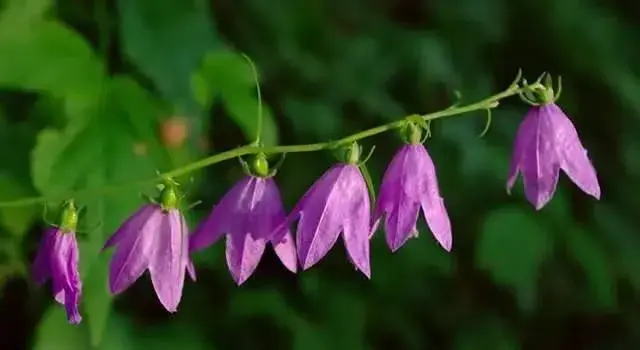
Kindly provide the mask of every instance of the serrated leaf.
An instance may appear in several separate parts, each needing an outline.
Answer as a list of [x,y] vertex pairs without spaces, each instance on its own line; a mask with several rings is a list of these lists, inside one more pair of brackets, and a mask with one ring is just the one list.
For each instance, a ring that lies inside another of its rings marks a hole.
[[37,20],[29,21],[29,25],[15,29],[13,21],[4,18],[0,23],[0,58],[0,86],[47,93],[53,96],[64,99],[67,112],[74,116],[78,114],[99,97],[105,75],[101,61],[95,55],[88,43],[79,35],[58,22],[47,20]]
[[529,312],[535,305],[537,281],[540,266],[551,251],[553,243],[550,238],[547,229],[537,220],[524,210],[517,207],[503,207],[489,213],[482,227],[477,248],[477,263],[479,267],[490,271],[496,282],[512,288],[522,309]]
[[171,0],[162,2],[145,0],[118,0],[118,6],[121,17],[121,33],[125,53],[155,84],[166,99],[172,102],[180,109],[177,113],[201,113],[201,108],[194,100],[190,92],[190,76],[200,65],[200,61],[207,51],[217,48],[221,45],[209,14],[209,2],[194,0]]
[[[152,138],[157,113],[154,106],[148,104],[150,99],[131,100],[137,96],[145,96],[142,89],[132,81],[122,78],[117,78],[108,82],[104,94],[104,98],[82,116],[74,118],[64,131],[42,130],[32,156],[32,178],[37,189],[45,195],[58,195],[76,190],[126,184],[154,177],[157,166],[150,156],[136,154],[134,146],[139,143],[156,146],[160,142]],[[76,198],[80,205],[87,205],[87,214],[79,229],[102,224],[88,234],[88,238],[80,241],[81,255],[81,274],[84,280],[83,302],[93,344],[99,344],[108,318],[110,299],[106,284],[106,258],[98,253],[108,237],[141,203],[139,194],[140,188],[130,187],[113,191],[107,196],[103,194],[89,194]],[[150,148],[149,153],[158,153]],[[122,96],[128,96],[128,100],[123,100]]]
[[589,285],[589,291],[593,298],[592,302],[602,308],[608,309],[615,308],[617,301],[615,285],[615,278],[608,259],[602,246],[587,231],[579,229],[574,229],[566,232],[567,245],[571,255],[582,267]]
[[[21,207],[6,207],[0,209],[0,224],[5,227],[8,231],[14,235],[19,236],[23,235],[33,222],[39,216],[38,208],[33,206],[23,206]],[[31,189],[19,181],[5,173],[0,172],[0,201],[18,198],[27,197],[33,194]]]
[[[192,77],[191,84],[194,96],[205,108],[209,108],[217,96],[221,98],[229,115],[242,131],[246,138],[251,141],[256,137],[257,129],[258,101],[256,91],[256,86],[252,70],[245,58],[238,54],[228,50],[211,51],[206,55],[200,68]],[[266,145],[276,145],[278,140],[278,131],[272,113],[263,100],[263,114],[262,142]]]

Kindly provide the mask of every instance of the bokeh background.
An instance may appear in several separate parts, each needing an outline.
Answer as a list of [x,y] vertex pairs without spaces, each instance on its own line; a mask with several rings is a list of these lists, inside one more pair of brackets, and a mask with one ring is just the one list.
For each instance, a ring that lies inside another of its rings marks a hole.
[[[434,159],[454,230],[454,251],[449,255],[439,248],[423,224],[420,236],[392,255],[380,230],[372,241],[372,280],[367,280],[348,263],[340,243],[321,264],[297,275],[286,272],[269,249],[254,276],[241,287],[235,286],[226,269],[223,242],[195,256],[199,281],[187,281],[178,314],[169,315],[160,307],[147,276],[113,300],[106,290],[108,255],[97,254],[106,238],[142,202],[138,193],[149,188],[128,188],[110,192],[108,196],[80,196],[76,199],[88,208],[82,227],[101,226],[82,236],[83,322],[78,328],[67,324],[63,309],[53,302],[49,285],[39,289],[29,280],[29,268],[43,229],[42,205],[0,207],[0,349],[80,350],[87,349],[206,349],[383,350],[632,349],[640,347],[640,236],[638,232],[640,197],[640,52],[637,2],[578,0],[349,0],[240,0],[58,0],[0,0],[0,201],[133,182],[251,141],[256,129],[257,99],[251,70],[239,53],[249,54],[258,67],[265,104],[265,143],[290,144],[326,141],[413,114],[444,109],[453,102],[454,90],[462,92],[462,102],[473,102],[505,89],[520,67],[530,81],[546,70],[565,79],[560,104],[572,117],[600,175],[603,198],[598,202],[579,192],[563,175],[553,202],[538,213],[522,198],[521,182],[512,197],[504,191],[512,139],[527,107],[516,98],[506,99],[494,113],[492,128],[480,139],[485,120],[481,112],[436,121],[427,145]],[[188,213],[192,228],[243,173],[236,160],[212,166],[182,180],[191,200],[204,202]],[[289,154],[277,177],[288,209],[335,160],[330,152]],[[376,184],[401,140],[394,132],[363,141],[364,147],[378,146],[368,165]]]

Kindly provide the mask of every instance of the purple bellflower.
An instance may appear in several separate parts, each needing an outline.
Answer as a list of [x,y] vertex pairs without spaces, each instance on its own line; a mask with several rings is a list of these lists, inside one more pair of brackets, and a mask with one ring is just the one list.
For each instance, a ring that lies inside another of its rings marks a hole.
[[384,174],[376,206],[374,210],[374,233],[382,216],[385,215],[385,223],[386,240],[390,249],[394,252],[404,245],[411,237],[417,236],[416,222],[421,208],[428,225],[437,241],[446,251],[450,251],[452,247],[451,223],[443,200],[440,195],[434,163],[421,141],[421,130],[419,126],[409,122],[409,144],[405,144],[395,155]]
[[322,259],[335,244],[341,232],[350,261],[367,277],[371,277],[369,250],[370,216],[370,198],[365,180],[358,166],[361,149],[355,142],[350,148],[346,162],[336,164],[323,174],[302,197],[291,212],[285,225],[287,226],[299,218],[297,229],[296,242],[298,259],[304,270],[310,268]]
[[53,293],[56,301],[65,307],[69,324],[79,324],[82,318],[79,312],[79,302],[82,291],[82,284],[79,273],[79,251],[75,233],[78,220],[78,212],[73,201],[69,200],[63,204],[60,225],[46,230],[33,265],[33,275],[36,283],[42,286],[47,280],[52,279]]
[[528,97],[522,96],[524,100],[532,105],[529,111],[520,125],[516,137],[508,176],[507,187],[508,193],[512,189],[519,173],[522,173],[526,198],[538,211],[542,208],[551,200],[557,185],[560,168],[584,192],[599,200],[601,193],[595,169],[588,157],[586,149],[582,145],[575,127],[569,118],[555,102],[560,95],[554,93],[549,80],[546,86],[539,85],[533,92],[539,95],[540,105],[533,101],[533,94],[529,92]]
[[185,219],[178,207],[179,200],[178,196],[177,183],[170,179],[166,179],[161,191],[159,203],[151,203],[143,206],[125,222],[119,228],[105,244],[104,250],[110,247],[115,247],[115,252],[110,263],[109,280],[110,292],[115,295],[121,293],[137,280],[148,269],[153,286],[160,302],[168,312],[176,312],[181,299],[186,269],[192,280],[196,279],[195,270],[189,259],[188,250],[188,227]]
[[277,185],[273,178],[275,171],[270,172],[268,163],[264,154],[258,154],[251,170],[244,162],[245,171],[249,174],[242,179],[230,190],[225,195],[203,223],[198,227],[190,237],[190,251],[199,251],[217,242],[222,236],[226,234],[226,259],[229,270],[236,284],[241,285],[253,274],[261,259],[267,243],[271,244],[277,255],[285,267],[292,272],[296,273],[297,265],[295,245],[290,231],[286,230],[275,231],[286,221],[286,214]]

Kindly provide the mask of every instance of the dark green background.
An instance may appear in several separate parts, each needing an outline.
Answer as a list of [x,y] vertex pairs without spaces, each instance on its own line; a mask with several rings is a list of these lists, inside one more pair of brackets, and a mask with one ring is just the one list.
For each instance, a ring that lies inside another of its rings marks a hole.
[[[640,238],[637,227],[640,204],[640,52],[637,2],[573,0],[450,0],[446,1],[196,0],[0,0],[0,201],[135,181],[249,142],[254,135],[257,103],[251,70],[237,52],[247,53],[257,64],[264,96],[266,119],[263,137],[267,144],[290,144],[326,141],[413,114],[447,108],[456,89],[468,103],[504,90],[520,67],[531,81],[544,71],[564,77],[564,92],[559,102],[573,120],[599,174],[603,197],[599,203],[577,190],[563,174],[554,201],[538,213],[523,199],[520,181],[513,196],[505,194],[506,175],[513,136],[527,108],[516,98],[506,99],[494,113],[493,125],[485,137],[478,138],[485,121],[482,112],[436,121],[427,146],[434,159],[454,230],[454,252],[442,252],[426,228],[395,255],[387,251],[381,231],[372,241],[372,280],[367,280],[350,265],[340,244],[317,266],[296,276],[285,271],[270,250],[248,283],[236,288],[226,269],[222,243],[195,256],[199,282],[187,281],[178,314],[168,315],[161,307],[146,276],[113,301],[106,292],[108,255],[97,255],[104,241],[141,202],[138,192],[150,189],[129,187],[103,196],[80,196],[76,199],[89,208],[82,226],[104,225],[82,237],[83,325],[68,326],[61,307],[53,303],[49,285],[38,289],[27,276],[42,230],[41,205],[0,209],[0,348],[53,350],[100,349],[207,349],[382,350],[632,349],[640,346]],[[289,154],[277,178],[288,209],[335,160],[329,152]],[[237,161],[228,161],[194,173],[193,182],[183,179],[191,199],[204,202],[189,214],[192,227],[243,173]],[[364,147],[378,146],[368,165],[376,184],[401,141],[395,133],[366,139]],[[170,123],[188,127],[187,139],[176,144]]]

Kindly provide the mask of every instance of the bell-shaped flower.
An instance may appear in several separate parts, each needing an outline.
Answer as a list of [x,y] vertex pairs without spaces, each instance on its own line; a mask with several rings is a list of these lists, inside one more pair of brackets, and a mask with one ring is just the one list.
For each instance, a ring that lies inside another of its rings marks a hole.
[[409,144],[405,144],[395,155],[384,174],[373,217],[374,223],[374,232],[383,214],[385,218],[384,223],[387,244],[394,253],[412,237],[417,236],[416,225],[421,208],[425,219],[435,238],[445,250],[450,251],[452,247],[451,223],[443,200],[440,195],[434,163],[421,141],[421,131],[417,125],[409,123]]
[[226,235],[226,259],[229,270],[235,282],[239,285],[243,283],[253,274],[261,259],[267,243],[271,245],[284,266],[290,271],[296,273],[297,267],[295,245],[290,231],[282,230],[274,234],[276,228],[282,225],[287,217],[277,185],[273,178],[276,172],[270,172],[266,157],[260,153],[255,160],[251,170],[243,163],[248,175],[243,178],[231,188],[214,208],[206,219],[194,232],[190,237],[190,251],[199,251],[217,242],[222,236]]
[[68,320],[71,324],[79,324],[82,318],[79,312],[79,303],[82,292],[82,284],[79,273],[79,251],[75,233],[78,220],[78,212],[73,201],[69,200],[64,203],[60,225],[46,230],[33,265],[33,276],[37,284],[43,284],[51,278],[55,301],[65,306]]
[[112,257],[109,273],[109,287],[112,294],[118,294],[122,292],[135,282],[148,269],[158,299],[167,311],[175,313],[181,299],[186,269],[191,277],[195,282],[195,270],[189,259],[188,248],[188,227],[185,219],[178,205],[177,183],[170,179],[166,179],[161,192],[159,203],[146,204],[122,224],[106,243],[104,249],[115,246],[115,252]]
[[532,106],[519,127],[516,137],[508,176],[507,191],[510,192],[517,178],[518,174],[522,174],[526,198],[538,210],[544,207],[551,199],[554,193],[558,182],[559,172],[561,168],[567,175],[581,190],[597,199],[600,199],[601,192],[595,169],[587,156],[587,152],[580,140],[575,127],[571,121],[558,105],[554,102],[557,98],[550,86],[545,87],[541,85],[533,92],[539,94],[540,104],[525,98]]
[[369,252],[370,214],[370,198],[365,180],[358,166],[360,151],[359,146],[354,143],[351,147],[346,162],[339,163],[333,166],[318,179],[299,201],[294,208],[287,219],[286,226],[299,218],[297,226],[296,242],[298,259],[303,269],[308,269],[320,261],[335,244],[341,233],[349,258],[356,268],[369,278],[371,274]]

